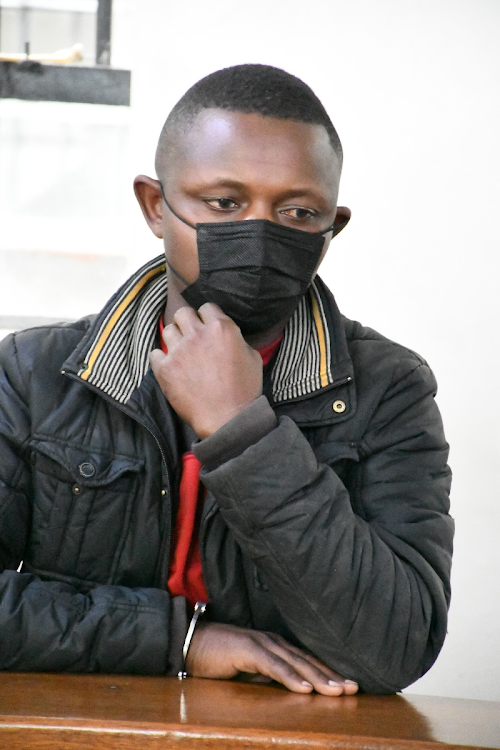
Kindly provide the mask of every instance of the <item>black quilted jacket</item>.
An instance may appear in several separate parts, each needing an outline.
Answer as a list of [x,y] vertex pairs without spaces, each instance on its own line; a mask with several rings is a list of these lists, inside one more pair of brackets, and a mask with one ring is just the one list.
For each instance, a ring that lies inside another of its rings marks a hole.
[[[435,400],[436,383],[428,366],[418,355],[339,315],[330,293],[318,281],[328,321],[332,379],[309,394],[273,403],[267,370],[267,393],[279,422],[273,430],[233,458],[202,472],[208,492],[199,539],[212,620],[279,632],[370,692],[394,692],[415,680],[432,665],[442,645],[446,630],[453,523],[449,515],[447,449]],[[176,672],[185,625],[165,590],[171,530],[176,511],[182,429],[149,370],[129,399],[120,401],[82,378],[82,364],[118,297],[99,316],[72,324],[37,328],[10,336],[0,343],[0,588],[0,668],[8,670],[89,671],[159,674]]]

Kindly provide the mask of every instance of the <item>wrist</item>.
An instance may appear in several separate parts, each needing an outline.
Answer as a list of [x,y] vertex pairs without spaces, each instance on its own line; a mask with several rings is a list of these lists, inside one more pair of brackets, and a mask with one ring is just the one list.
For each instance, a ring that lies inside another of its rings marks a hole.
[[239,455],[252,445],[256,443],[277,427],[278,421],[266,397],[260,396],[244,409],[223,425],[216,431],[199,442],[195,442],[192,447],[194,454],[207,470],[212,470],[227,461]]
[[193,429],[201,441],[209,437],[230,422],[249,407],[253,401],[253,400],[236,405],[231,408],[227,408],[223,411],[220,410],[215,414],[198,425],[193,425]]

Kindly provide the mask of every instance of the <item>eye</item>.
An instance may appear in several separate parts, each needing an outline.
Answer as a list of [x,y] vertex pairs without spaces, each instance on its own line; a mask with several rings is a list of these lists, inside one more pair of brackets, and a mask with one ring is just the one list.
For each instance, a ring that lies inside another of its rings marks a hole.
[[205,202],[211,207],[217,210],[229,210],[238,207],[238,204],[230,198],[219,197],[217,198],[205,199]]
[[310,219],[315,217],[316,215],[314,211],[301,207],[291,207],[281,211],[282,214],[290,218],[295,220],[302,221]]

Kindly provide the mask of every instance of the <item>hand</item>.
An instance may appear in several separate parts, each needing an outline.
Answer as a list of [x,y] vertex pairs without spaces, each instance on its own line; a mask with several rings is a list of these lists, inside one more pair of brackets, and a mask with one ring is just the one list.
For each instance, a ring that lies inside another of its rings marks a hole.
[[200,439],[207,437],[243,410],[262,393],[262,361],[260,355],[246,343],[235,323],[214,304],[206,302],[197,312],[189,307],[178,308],[174,316],[174,323],[165,327],[163,337],[168,349],[168,356],[159,350],[154,350],[150,356],[151,366],[162,391],[178,415],[193,428]]
[[299,693],[310,693],[313,689],[326,696],[353,695],[358,691],[358,684],[345,679],[315,658],[289,643],[279,635],[215,623],[200,623],[193,636],[186,661],[187,673],[193,676],[217,679],[229,679],[243,672],[264,675],[285,685],[289,690]]

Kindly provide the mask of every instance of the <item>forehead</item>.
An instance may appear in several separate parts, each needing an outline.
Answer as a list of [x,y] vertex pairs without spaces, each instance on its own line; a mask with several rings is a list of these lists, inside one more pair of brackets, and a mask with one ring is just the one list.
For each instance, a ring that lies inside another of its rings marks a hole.
[[323,126],[259,115],[211,109],[202,111],[188,127],[169,136],[168,157],[163,159],[161,178],[169,181],[178,179],[182,181],[194,177],[202,181],[214,179],[215,175],[221,178],[229,177],[242,182],[256,185],[260,182],[274,181],[292,186],[296,184],[310,184],[329,193],[336,194],[341,170],[340,159],[331,145],[327,131]]

